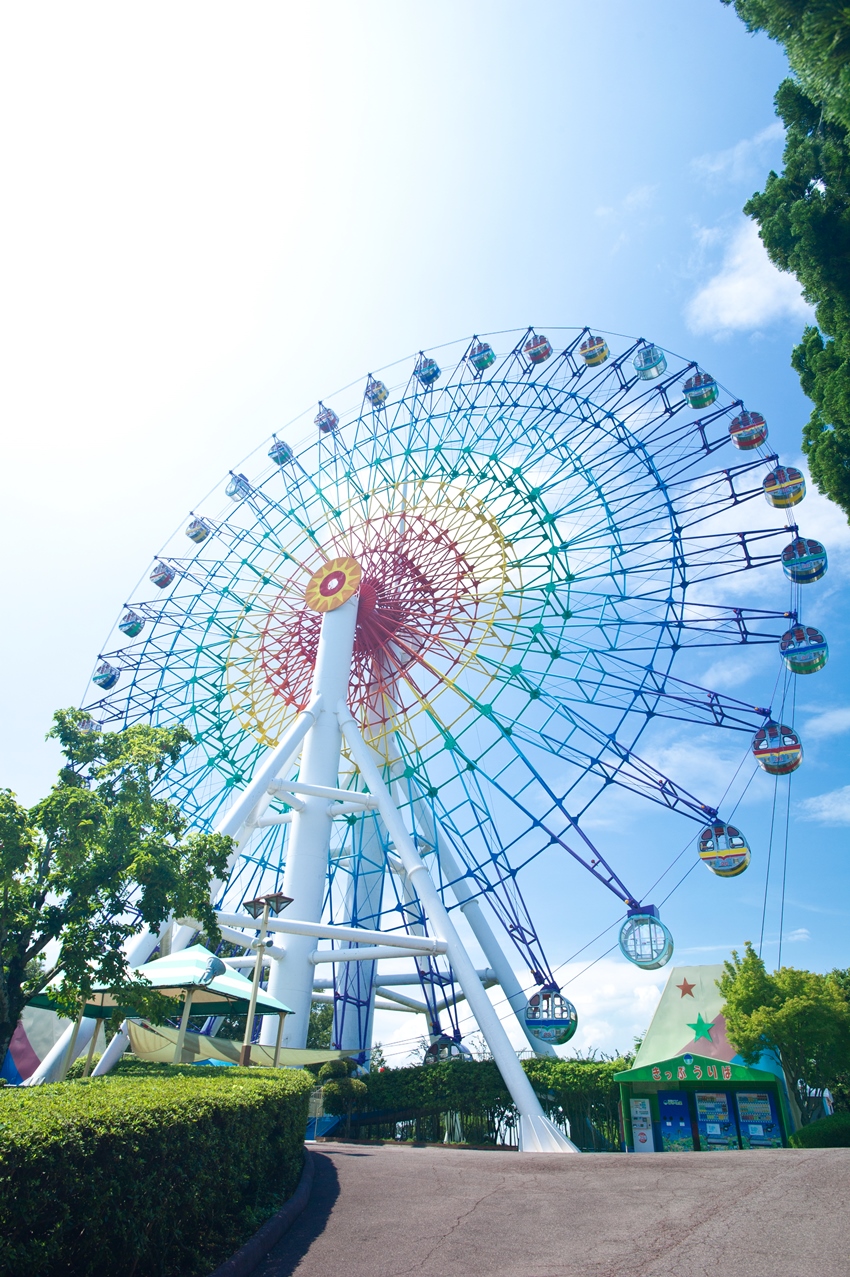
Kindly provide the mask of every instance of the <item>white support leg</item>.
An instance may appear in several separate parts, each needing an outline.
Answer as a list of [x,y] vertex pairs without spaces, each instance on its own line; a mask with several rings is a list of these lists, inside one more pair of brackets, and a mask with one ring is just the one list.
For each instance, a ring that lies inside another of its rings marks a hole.
[[[423,836],[434,845],[446,876],[453,883],[450,888],[497,979],[530,1045],[538,1056],[558,1058],[552,1046],[534,1037],[527,1028],[525,1021],[527,998],[478,901],[468,886],[460,866],[431,812],[427,810],[415,812],[415,819],[422,829]],[[424,800],[416,806],[424,807]]]
[[[305,736],[298,778],[309,786],[333,788],[338,785],[341,742],[340,727],[334,706],[347,695],[358,607],[357,595],[323,616],[313,680],[313,703],[318,705],[316,717]],[[320,923],[324,901],[332,821],[327,797],[304,794],[302,809],[294,812],[288,842],[282,891],[292,898],[300,919]],[[311,937],[293,935],[287,939],[285,958],[270,970],[269,993],[292,1008],[284,1023],[283,1047],[306,1047],[315,970],[310,958],[316,943]],[[277,1031],[276,1017],[265,1017],[261,1039],[272,1044]]]
[[102,1076],[110,1072],[115,1066],[129,1046],[130,1041],[126,1018],[106,1047],[100,1059],[93,1069],[92,1076]]
[[449,960],[481,1030],[484,1034],[518,1111],[520,1127],[520,1150],[530,1152],[578,1152],[577,1148],[546,1116],[467,954],[426,867],[416,849],[377,765],[345,701],[341,698],[337,707],[341,729],[352,755],[369,790],[378,801],[380,813],[410,880],[438,937],[446,942]]

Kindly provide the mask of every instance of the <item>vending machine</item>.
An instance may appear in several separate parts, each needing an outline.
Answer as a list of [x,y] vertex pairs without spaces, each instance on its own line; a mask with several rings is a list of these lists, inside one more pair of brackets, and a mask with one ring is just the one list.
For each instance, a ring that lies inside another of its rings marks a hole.
[[687,1093],[683,1091],[659,1091],[658,1096],[660,1119],[660,1127],[662,1147],[664,1151],[693,1151],[694,1147]]
[[739,1149],[738,1134],[730,1096],[723,1092],[695,1092],[695,1098],[700,1149],[704,1151],[723,1149]]
[[736,1096],[742,1144],[743,1148],[770,1148],[783,1146],[783,1141],[773,1096],[768,1092],[749,1093],[740,1091]]
[[630,1098],[630,1108],[634,1147],[634,1152],[654,1152],[655,1148],[650,1101],[650,1098]]

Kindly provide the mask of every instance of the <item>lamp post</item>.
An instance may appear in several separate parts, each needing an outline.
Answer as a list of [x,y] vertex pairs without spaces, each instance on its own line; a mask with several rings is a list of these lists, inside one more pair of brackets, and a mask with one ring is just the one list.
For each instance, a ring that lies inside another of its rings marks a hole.
[[[246,1022],[245,1033],[239,1059],[240,1066],[249,1066],[251,1056],[251,1040],[263,958],[266,946],[265,941],[270,915],[276,916],[292,902],[292,897],[288,897],[282,891],[264,895],[250,901],[245,902],[243,906],[255,919],[261,916],[257,946],[257,955],[254,971],[251,994]],[[277,1062],[282,1026],[282,1019],[278,1034],[278,1047],[275,1053],[275,1065]]]

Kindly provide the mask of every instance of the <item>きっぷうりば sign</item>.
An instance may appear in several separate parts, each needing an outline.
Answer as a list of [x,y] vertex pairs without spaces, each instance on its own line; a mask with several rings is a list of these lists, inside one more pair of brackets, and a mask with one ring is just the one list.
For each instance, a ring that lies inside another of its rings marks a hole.
[[683,1063],[674,1067],[654,1066],[651,1071],[651,1076],[654,1081],[691,1080],[697,1081],[711,1079],[728,1081],[733,1079],[732,1066],[728,1064],[706,1065],[695,1063],[687,1065]]

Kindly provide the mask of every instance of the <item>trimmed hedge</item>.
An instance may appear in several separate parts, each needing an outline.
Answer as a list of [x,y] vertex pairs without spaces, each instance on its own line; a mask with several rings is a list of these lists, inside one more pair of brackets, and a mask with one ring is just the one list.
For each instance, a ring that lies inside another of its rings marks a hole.
[[790,1136],[791,1147],[801,1148],[850,1147],[850,1114],[841,1112],[815,1121],[803,1127]]
[[189,1068],[162,1073],[155,1066],[138,1064],[122,1076],[31,1088],[6,1088],[0,1097],[0,1269],[1,1277],[87,1276],[108,1267],[129,1277],[203,1277],[232,1253],[294,1192],[303,1166],[303,1143],[312,1078],[299,1071]]
[[[367,1093],[350,1119],[352,1133],[367,1138],[406,1138],[429,1141],[442,1141],[448,1125],[450,1139],[462,1138],[465,1142],[484,1144],[514,1142],[516,1117],[511,1098],[494,1061],[448,1062],[372,1072],[366,1077]],[[613,1075],[629,1065],[623,1060],[561,1060],[535,1059],[522,1062],[547,1114],[564,1129],[568,1120],[572,1137],[579,1147],[590,1151],[617,1151],[621,1148],[618,1113],[619,1091]],[[325,1106],[326,1112],[348,1111],[333,1095]]]

